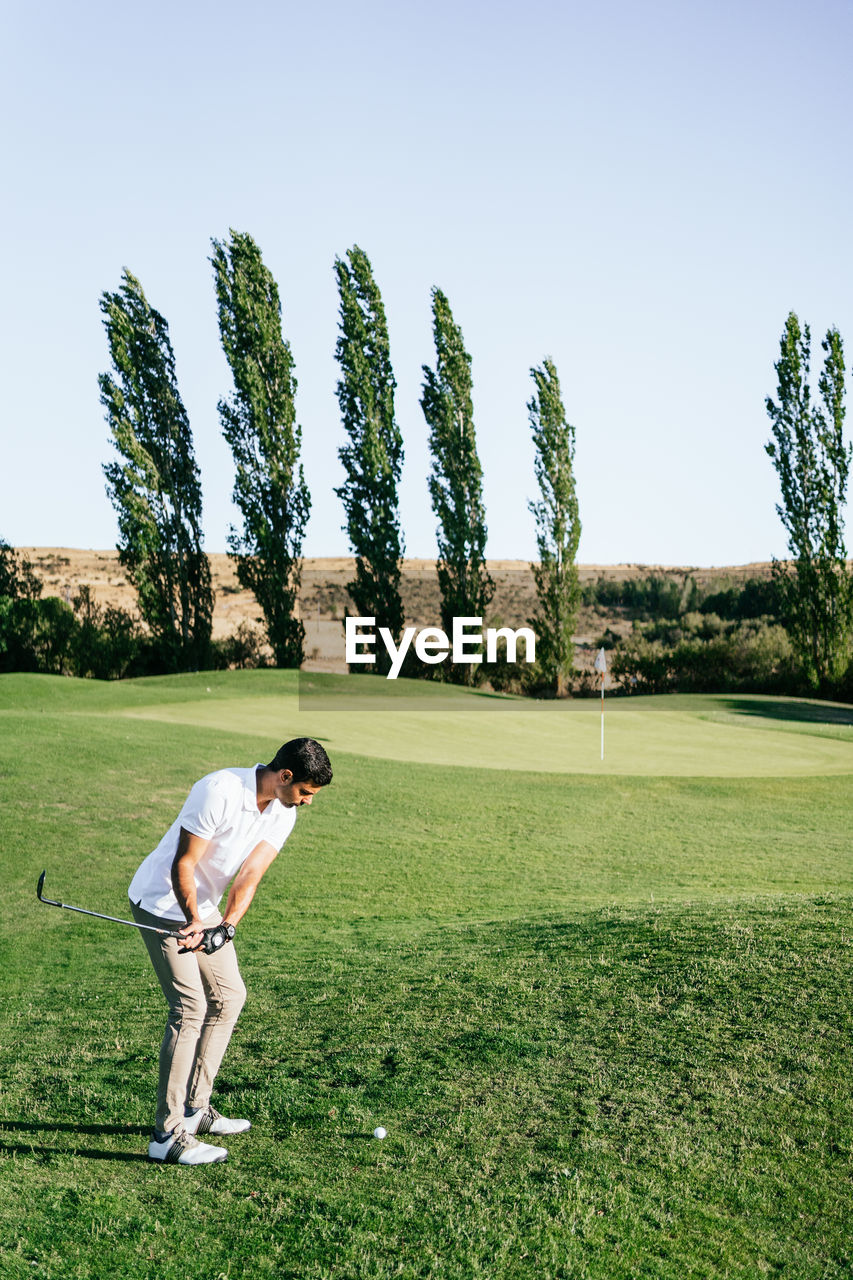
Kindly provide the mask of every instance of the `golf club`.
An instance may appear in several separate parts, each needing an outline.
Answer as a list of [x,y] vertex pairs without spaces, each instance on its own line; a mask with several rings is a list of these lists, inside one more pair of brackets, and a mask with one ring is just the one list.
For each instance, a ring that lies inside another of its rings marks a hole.
[[149,930],[167,937],[180,937],[179,933],[107,915],[78,907],[59,901],[49,899],[43,896],[43,888],[47,870],[43,870],[39,878],[37,888],[37,894],[39,901],[45,904],[74,911],[139,929]]
[[[60,901],[49,899],[43,896],[43,888],[47,870],[43,870],[37,883],[37,897],[41,903],[69,910],[139,929],[155,932],[161,936],[182,939],[181,933],[143,924],[77,907]],[[202,950],[207,954],[211,954],[233,939],[235,931],[234,926],[223,922],[203,930],[202,941],[196,948],[178,948],[183,954],[191,950]]]

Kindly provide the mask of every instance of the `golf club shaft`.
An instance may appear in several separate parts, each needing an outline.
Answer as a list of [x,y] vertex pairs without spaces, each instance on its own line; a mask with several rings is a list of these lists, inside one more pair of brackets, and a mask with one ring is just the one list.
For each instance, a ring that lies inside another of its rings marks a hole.
[[182,936],[176,931],[171,931],[153,926],[143,924],[77,907],[63,902],[44,898],[42,892],[46,873],[44,870],[39,879],[37,890],[39,901],[46,905],[51,905],[59,908],[66,909],[131,927],[152,931],[162,936],[171,937],[178,937]]

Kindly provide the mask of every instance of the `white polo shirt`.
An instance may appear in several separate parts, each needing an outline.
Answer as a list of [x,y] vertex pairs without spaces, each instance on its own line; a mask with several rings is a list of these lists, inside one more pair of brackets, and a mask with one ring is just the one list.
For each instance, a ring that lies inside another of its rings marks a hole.
[[209,774],[194,785],[179,815],[157,847],[140,865],[128,890],[130,900],[151,914],[183,923],[185,918],[172,887],[171,872],[181,828],[210,842],[195,869],[199,918],[204,918],[215,912],[226,888],[250,853],[263,841],[279,850],[292,830],[296,819],[296,806],[289,809],[273,798],[262,813],[257,806],[256,771],[262,765],[250,768],[228,768]]

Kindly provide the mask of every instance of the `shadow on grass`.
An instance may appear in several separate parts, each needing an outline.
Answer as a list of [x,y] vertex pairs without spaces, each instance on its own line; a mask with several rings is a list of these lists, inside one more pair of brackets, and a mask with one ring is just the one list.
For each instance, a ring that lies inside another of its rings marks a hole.
[[47,1120],[39,1122],[32,1122],[0,1120],[0,1132],[21,1132],[34,1133],[46,1131],[54,1133],[63,1132],[90,1135],[100,1135],[105,1134],[129,1136],[149,1136],[151,1126],[111,1124],[93,1124],[83,1125],[72,1122],[62,1122]]
[[32,1144],[19,1144],[0,1142],[0,1156],[35,1156],[45,1158],[60,1156],[71,1156],[102,1160],[126,1162],[140,1162],[149,1163],[147,1154],[106,1151],[81,1147],[50,1147]]
[[793,722],[848,726],[853,727],[853,708],[825,703],[808,702],[795,699],[778,700],[766,699],[756,700],[733,698],[726,698],[723,705],[730,711],[735,714]]
[[41,1157],[45,1159],[56,1156],[74,1156],[93,1159],[129,1162],[148,1161],[146,1152],[134,1152],[110,1151],[73,1145],[65,1146],[46,1146],[33,1143],[11,1143],[3,1140],[6,1133],[58,1134],[63,1133],[84,1136],[113,1135],[137,1139],[149,1136],[150,1126],[106,1124],[79,1124],[68,1122],[54,1122],[49,1120],[38,1122],[0,1120],[0,1155]]

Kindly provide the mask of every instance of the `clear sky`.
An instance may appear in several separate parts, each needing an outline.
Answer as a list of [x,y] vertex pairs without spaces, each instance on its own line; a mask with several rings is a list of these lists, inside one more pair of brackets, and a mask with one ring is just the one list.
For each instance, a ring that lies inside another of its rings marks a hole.
[[337,449],[344,440],[335,395],[337,306],[333,261],[356,242],[369,254],[385,301],[406,453],[400,505],[407,555],[435,555],[434,523],[426,486],[429,458],[420,401],[421,365],[433,361],[429,290],[444,289],[473,359],[475,421],[483,470],[491,558],[529,558],[536,548],[527,500],[536,496],[527,409],[531,366],[553,357],[576,438],[583,563],[737,564],[785,553],[763,398],[775,392],[774,360],[788,310],[811,325],[815,357],[827,327],[838,326],[853,358],[853,76],[853,5],[847,0],[716,0],[635,2],[458,0],[291,3],[151,0],[144,6],[47,3],[6,6],[0,67],[3,112],[2,451],[0,536],[16,545],[114,546],[117,534],[100,467],[113,456],[96,377],[110,365],[97,299],[130,267],[168,323],[203,478],[206,549],[223,552],[233,511],[231,457],[219,431],[216,401],[229,390],[229,373],[218,342],[209,242],[233,228],[253,234],[282,291],[284,329],[295,358],[305,471],[314,505],[304,550],[308,555],[346,555]]

